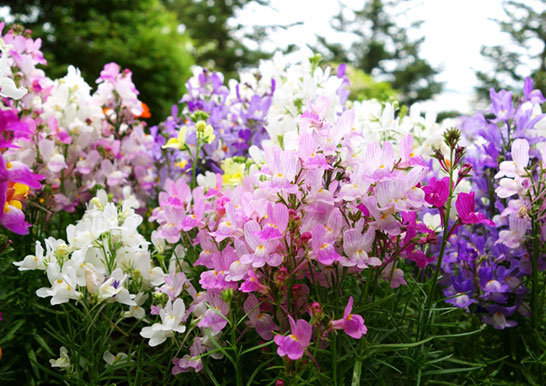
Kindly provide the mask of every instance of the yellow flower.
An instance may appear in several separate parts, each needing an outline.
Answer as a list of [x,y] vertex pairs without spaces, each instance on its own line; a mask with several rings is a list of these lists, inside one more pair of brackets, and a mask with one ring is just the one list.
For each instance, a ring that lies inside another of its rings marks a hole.
[[187,126],[183,125],[180,129],[177,138],[170,138],[168,141],[162,148],[174,148],[181,149],[184,147],[185,143],[187,130]]
[[234,162],[232,158],[228,158],[223,162],[222,167],[223,172],[224,170],[223,179],[223,184],[228,185],[237,185],[241,183],[244,176],[245,170],[245,165],[241,163]]
[[207,125],[204,130],[203,137],[204,141],[209,144],[213,142],[215,138],[215,135],[213,131],[213,127],[211,125]]
[[174,165],[180,167],[178,168],[184,169],[186,166],[188,162],[187,160],[182,160],[180,161],[175,163]]

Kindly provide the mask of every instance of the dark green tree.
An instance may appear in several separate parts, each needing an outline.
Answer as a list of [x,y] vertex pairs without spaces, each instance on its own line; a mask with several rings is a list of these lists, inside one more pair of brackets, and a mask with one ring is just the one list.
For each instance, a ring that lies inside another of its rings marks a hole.
[[546,89],[546,0],[503,1],[503,8],[506,15],[505,20],[496,20],[499,24],[502,31],[510,35],[513,45],[482,46],[481,52],[494,66],[492,71],[484,71],[480,70],[475,73],[481,83],[476,89],[479,97],[488,98],[490,88],[500,89],[505,88],[515,90],[521,90],[525,76],[530,76],[535,82],[535,88],[539,88],[545,93]]
[[[424,38],[413,40],[409,38],[406,29],[398,25],[393,15],[396,7],[408,0],[394,0],[390,1],[374,0],[368,0],[362,9],[349,12],[341,12],[336,17],[332,25],[337,31],[353,34],[356,38],[355,42],[349,47],[336,43],[330,43],[323,37],[319,37],[319,46],[317,50],[323,54],[327,60],[350,63],[355,67],[381,80],[389,81],[394,89],[399,91],[401,103],[409,104],[422,100],[427,100],[442,90],[442,84],[436,81],[435,77],[439,72],[420,56],[419,51]],[[416,21],[411,24],[410,28],[418,28],[422,22]]]
[[[237,77],[237,70],[243,67],[257,64],[259,60],[269,57],[270,53],[264,51],[259,48],[261,43],[265,40],[269,30],[279,26],[246,26],[236,21],[236,14],[245,7],[252,3],[262,6],[269,6],[269,0],[163,0],[166,7],[177,15],[178,20],[189,34],[193,42],[193,54],[197,64],[223,72],[227,78]],[[248,41],[254,41],[254,47],[248,47]]]
[[114,61],[133,72],[133,80],[140,92],[140,99],[149,105],[152,115],[151,121],[156,122],[165,117],[173,103],[177,101],[183,93],[185,81],[190,74],[189,68],[194,61],[188,52],[189,38],[178,31],[178,23],[175,15],[164,7],[160,0],[0,0],[0,6],[7,5],[15,21],[22,24],[33,31],[33,37],[41,37],[43,41],[42,49],[48,62],[47,74],[51,77],[59,77],[64,75],[69,64],[78,67],[88,82],[94,84],[104,64]]

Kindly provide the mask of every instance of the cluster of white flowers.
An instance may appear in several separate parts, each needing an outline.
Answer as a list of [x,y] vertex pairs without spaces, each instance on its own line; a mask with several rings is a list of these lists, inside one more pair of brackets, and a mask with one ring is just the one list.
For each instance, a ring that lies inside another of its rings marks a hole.
[[51,286],[39,289],[36,294],[41,297],[51,297],[51,305],[67,302],[71,299],[79,299],[84,289],[98,301],[122,303],[131,307],[125,314],[126,317],[144,318],[145,313],[140,306],[146,298],[142,292],[163,282],[164,274],[160,267],[153,267],[150,253],[148,249],[149,243],[137,230],[143,219],[133,210],[139,205],[134,196],[127,195],[126,199],[117,204],[109,202],[107,194],[101,190],[91,201],[83,217],[76,224],[67,226],[67,240],[58,240],[51,237],[45,240],[45,249],[37,241],[35,254],[27,256],[21,261],[13,264],[19,266],[19,270],[45,270]]
[[[338,91],[343,83],[343,79],[331,74],[331,70],[328,66],[325,70],[318,66],[314,66],[309,58],[303,55],[295,60],[291,60],[278,51],[271,60],[262,61],[258,69],[240,73],[240,85],[249,85],[251,89],[264,93],[271,87],[271,80],[275,79],[275,88],[271,105],[267,115],[267,124],[266,129],[272,142],[278,144],[282,141],[285,133],[292,131],[297,127],[297,117],[319,96],[325,96],[330,101],[325,117],[330,120],[334,120],[335,116],[343,110]],[[230,83],[230,88],[234,89],[235,83]]]

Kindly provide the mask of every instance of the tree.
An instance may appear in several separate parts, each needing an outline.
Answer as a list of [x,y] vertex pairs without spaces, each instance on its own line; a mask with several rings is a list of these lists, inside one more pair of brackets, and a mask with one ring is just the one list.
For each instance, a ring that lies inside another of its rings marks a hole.
[[[252,3],[264,6],[269,5],[269,0],[163,0],[165,6],[176,14],[179,22],[183,24],[193,41],[194,49],[193,53],[197,64],[223,72],[227,78],[237,77],[237,72],[241,67],[255,65],[260,59],[269,58],[270,54],[259,49],[260,43],[265,40],[268,30],[277,26],[257,26],[250,28],[239,23],[234,23],[237,12]],[[255,42],[256,48],[250,48],[245,43],[246,37]]]
[[[349,12],[351,16],[347,18],[347,12],[341,11],[334,21],[333,27],[338,31],[352,34],[356,39],[348,50],[343,44],[327,42],[324,37],[319,37],[320,46],[316,49],[322,52],[326,59],[339,62],[346,62],[381,80],[386,80],[390,82],[393,88],[400,92],[400,101],[406,104],[411,104],[417,101],[429,99],[442,90],[442,84],[434,80],[439,71],[434,68],[425,60],[419,56],[419,50],[424,38],[413,40],[409,38],[406,29],[397,25],[391,16],[393,10],[401,4],[400,0],[387,1],[377,0],[368,0],[362,9]],[[409,28],[416,28],[420,26],[421,22],[413,22]]]
[[133,72],[133,80],[140,92],[140,99],[149,105],[152,115],[152,122],[161,120],[183,93],[185,81],[190,74],[189,69],[193,61],[187,50],[189,39],[178,32],[178,25],[175,15],[166,9],[159,0],[0,0],[0,5],[7,5],[16,21],[33,30],[33,36],[43,38],[43,50],[48,63],[47,73],[52,77],[59,77],[64,75],[69,64],[78,67],[88,82],[93,85],[104,64],[114,61]]
[[489,89],[492,87],[498,90],[502,88],[517,90],[521,89],[525,77],[530,76],[535,82],[534,87],[546,92],[546,0],[532,0],[518,1],[512,0],[503,2],[503,8],[506,15],[506,20],[496,20],[503,32],[509,34],[514,45],[481,46],[481,54],[494,64],[493,71],[477,71],[476,74],[481,84],[476,88],[479,97],[489,98]]

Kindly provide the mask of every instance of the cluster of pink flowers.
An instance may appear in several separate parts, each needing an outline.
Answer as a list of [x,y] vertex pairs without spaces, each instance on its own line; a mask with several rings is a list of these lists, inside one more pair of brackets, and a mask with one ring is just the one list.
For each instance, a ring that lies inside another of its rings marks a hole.
[[[172,247],[174,259],[181,257],[179,243],[191,249],[198,245],[199,256],[193,265],[206,267],[198,282],[206,293],[198,293],[179,270],[180,265],[173,264],[165,286],[156,289],[168,295],[170,302],[183,297],[185,285],[193,300],[182,320],[193,316],[201,329],[209,329],[219,337],[229,318],[231,305],[221,295],[233,291],[233,303],[242,302],[249,319],[247,323],[264,341],[274,338],[280,356],[296,359],[302,358],[311,341],[327,340],[333,330],[341,329],[357,340],[368,331],[361,315],[352,314],[353,299],[343,288],[343,280],[350,276],[365,284],[364,270],[373,270],[393,288],[406,284],[400,266],[406,260],[414,260],[420,268],[426,266],[431,260],[424,252],[424,246],[436,242],[436,233],[417,220],[417,213],[427,207],[426,192],[419,186],[429,170],[422,158],[412,154],[412,136],[405,136],[397,152],[390,142],[372,142],[357,150],[351,145],[362,141],[362,134],[353,131],[354,112],[348,109],[334,122],[325,121],[324,113],[328,108],[328,99],[320,98],[299,117],[299,140],[294,150],[285,150],[274,143],[253,151],[254,163],[240,184],[233,188],[223,185],[220,174],[212,186],[198,186],[192,191],[184,179],[168,180],[151,217],[160,225],[151,237],[162,251]],[[319,285],[345,298],[347,306],[344,315],[336,315],[321,306],[323,300],[310,290]],[[175,359],[174,373],[198,367],[186,359]],[[201,345],[209,339],[204,332],[194,340]],[[191,346],[194,351],[205,350]]]

